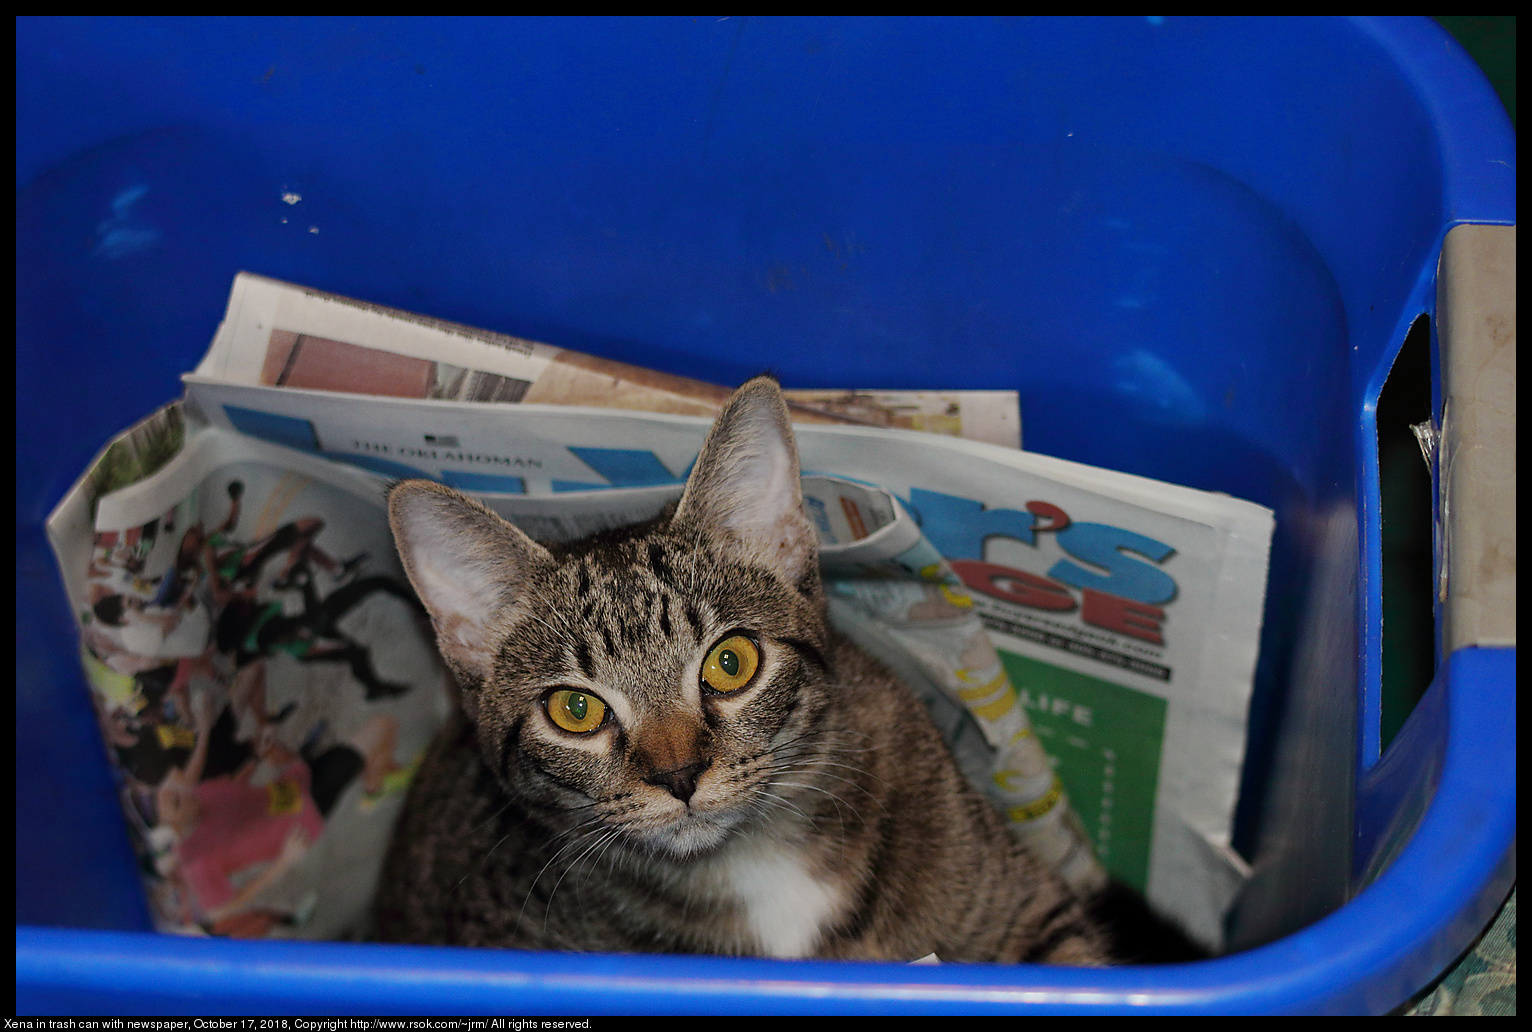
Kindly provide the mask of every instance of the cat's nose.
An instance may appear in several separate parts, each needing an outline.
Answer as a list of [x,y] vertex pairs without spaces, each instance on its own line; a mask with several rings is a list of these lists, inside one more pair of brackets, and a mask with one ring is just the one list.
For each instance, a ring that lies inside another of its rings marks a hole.
[[695,792],[697,780],[709,764],[707,760],[699,760],[689,764],[666,771],[657,772],[645,779],[647,783],[666,788],[670,793],[685,804]]

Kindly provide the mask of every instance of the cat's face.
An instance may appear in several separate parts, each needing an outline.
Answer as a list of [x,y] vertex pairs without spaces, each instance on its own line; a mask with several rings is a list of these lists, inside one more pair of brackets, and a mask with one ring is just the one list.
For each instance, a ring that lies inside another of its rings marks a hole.
[[653,848],[681,855],[712,847],[745,818],[771,810],[771,781],[787,775],[823,689],[823,624],[813,603],[773,575],[721,557],[704,542],[658,533],[600,546],[557,563],[529,586],[529,608],[498,655],[495,671],[479,696],[477,719],[482,749],[516,797],[548,809],[590,805],[605,825]]
[[391,518],[404,563],[434,622],[443,654],[464,687],[465,709],[476,724],[482,754],[512,798],[570,829],[570,842],[592,850],[620,840],[679,857],[710,849],[746,821],[792,808],[782,791],[821,748],[818,729],[828,703],[825,626],[813,532],[801,510],[796,454],[785,407],[774,382],[758,378],[736,392],[713,427],[675,513],[646,528],[618,532],[548,551],[472,500],[427,481],[406,482],[390,493]]

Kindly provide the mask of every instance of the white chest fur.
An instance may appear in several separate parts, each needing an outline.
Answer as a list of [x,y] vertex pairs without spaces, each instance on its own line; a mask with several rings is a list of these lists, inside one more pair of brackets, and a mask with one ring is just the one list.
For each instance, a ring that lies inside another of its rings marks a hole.
[[809,869],[797,849],[781,843],[752,843],[730,854],[725,861],[723,873],[733,894],[743,905],[748,925],[765,955],[783,958],[798,958],[810,955],[819,941],[824,925],[841,904],[841,892]]

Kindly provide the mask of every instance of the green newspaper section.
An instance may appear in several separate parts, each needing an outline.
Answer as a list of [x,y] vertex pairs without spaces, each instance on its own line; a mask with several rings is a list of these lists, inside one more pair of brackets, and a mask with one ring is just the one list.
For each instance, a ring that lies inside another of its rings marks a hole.
[[1001,649],[999,654],[1035,730],[1051,757],[1102,863],[1115,878],[1141,891],[1146,891],[1154,811],[1167,704],[1162,698],[1094,677],[1070,671]]

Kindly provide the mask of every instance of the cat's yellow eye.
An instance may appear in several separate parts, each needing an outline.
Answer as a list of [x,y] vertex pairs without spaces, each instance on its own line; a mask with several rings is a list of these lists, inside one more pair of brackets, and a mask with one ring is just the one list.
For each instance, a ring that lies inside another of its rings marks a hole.
[[546,709],[550,719],[559,727],[572,733],[587,733],[595,730],[603,723],[606,712],[606,704],[595,695],[571,689],[560,689],[550,694],[546,701]]
[[701,672],[702,679],[711,688],[719,692],[732,692],[744,687],[753,679],[760,665],[759,649],[751,639],[741,634],[731,634],[715,644],[706,657]]

